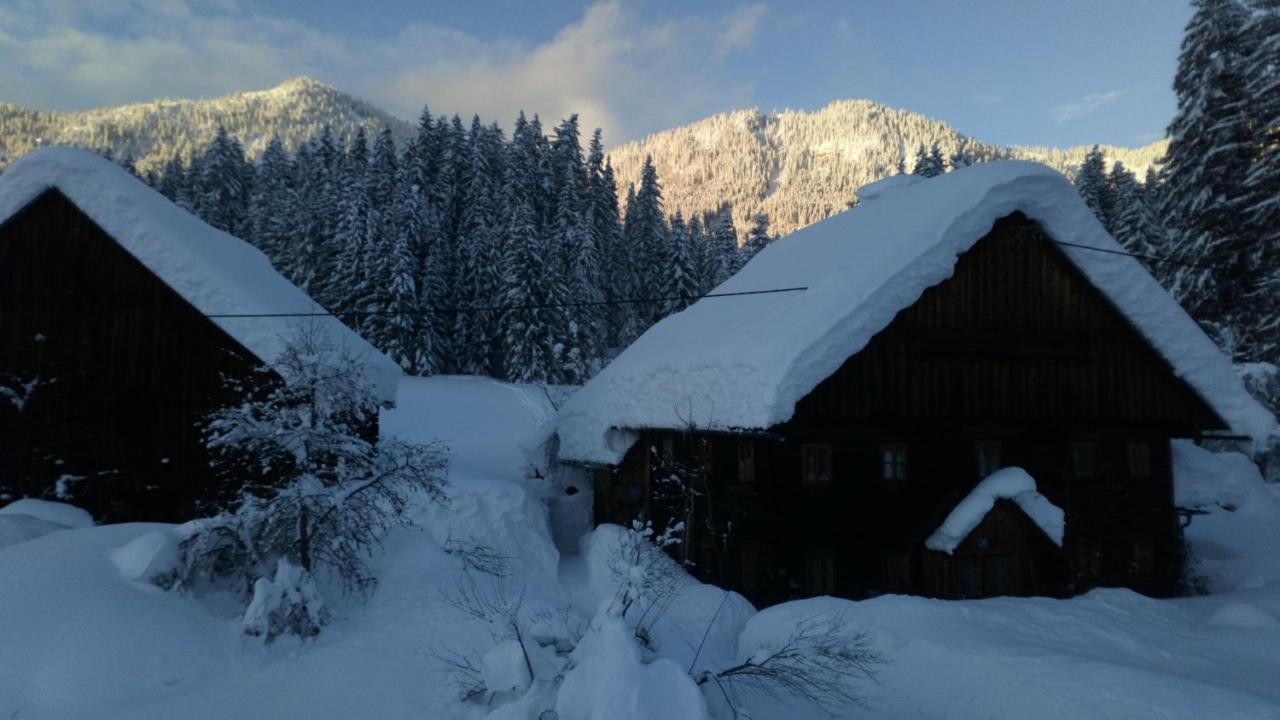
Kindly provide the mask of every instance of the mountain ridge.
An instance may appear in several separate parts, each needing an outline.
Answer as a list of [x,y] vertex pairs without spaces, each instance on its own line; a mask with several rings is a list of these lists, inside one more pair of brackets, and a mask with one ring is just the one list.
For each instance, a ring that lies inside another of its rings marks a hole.
[[[1037,160],[1071,175],[1089,149],[997,145],[963,134],[945,122],[866,99],[840,99],[813,111],[787,110],[764,112],[756,108],[728,111],[623,144],[609,151],[623,196],[628,183],[638,183],[644,156],[653,155],[669,211],[689,216],[713,211],[726,201],[732,203],[736,228],[743,235],[757,212],[769,215],[774,232],[785,233],[844,210],[855,199],[857,187],[913,165],[916,147],[938,142],[945,154],[962,151],[981,161],[1006,157]],[[0,166],[43,144],[76,144],[131,159],[140,172],[159,171],[174,155],[186,159],[211,140],[220,124],[239,139],[250,157],[257,158],[275,134],[291,152],[328,126],[340,140],[352,137],[359,127],[372,134],[387,126],[400,144],[414,135],[413,124],[326,84],[302,75],[265,90],[242,91],[215,98],[169,98],[73,112],[39,111],[0,102]],[[1121,160],[1140,176],[1164,153],[1165,140],[1140,148],[1102,147],[1109,160]]]
[[[690,216],[714,211],[723,201],[732,203],[734,220],[740,234],[750,227],[755,213],[768,214],[773,231],[784,234],[839,212],[854,203],[858,187],[914,165],[916,149],[937,142],[945,155],[962,151],[978,162],[1004,158],[1036,160],[1072,176],[1091,146],[1056,148],[1033,146],[1002,146],[965,135],[943,121],[865,99],[836,100],[815,111],[785,110],[764,113],[757,108],[728,111],[628,143],[609,151],[621,189],[638,182],[645,156],[651,156],[662,183],[667,210]],[[1110,163],[1119,160],[1141,177],[1165,152],[1166,140],[1138,148],[1099,146]]]

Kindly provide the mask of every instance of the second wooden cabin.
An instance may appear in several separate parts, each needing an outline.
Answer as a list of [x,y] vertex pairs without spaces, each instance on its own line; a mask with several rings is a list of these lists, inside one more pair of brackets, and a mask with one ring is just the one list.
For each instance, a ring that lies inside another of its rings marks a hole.
[[[864,191],[862,206],[774,243],[716,292],[788,291],[705,299],[656,325],[564,406],[560,422],[561,459],[593,468],[597,523],[652,519],[659,527],[683,520],[690,529],[681,556],[696,573],[764,603],[820,593],[859,597],[894,591],[944,597],[1071,593],[1099,585],[1123,585],[1156,595],[1174,592],[1181,575],[1183,546],[1172,484],[1170,440],[1213,434],[1262,439],[1274,431],[1275,419],[1245,392],[1230,363],[1169,295],[1107,235],[1064,177],[1032,163],[994,163],[895,188]],[[992,495],[984,480],[1004,468],[1020,468],[1031,487]],[[965,535],[940,544],[934,537],[967,507]]]

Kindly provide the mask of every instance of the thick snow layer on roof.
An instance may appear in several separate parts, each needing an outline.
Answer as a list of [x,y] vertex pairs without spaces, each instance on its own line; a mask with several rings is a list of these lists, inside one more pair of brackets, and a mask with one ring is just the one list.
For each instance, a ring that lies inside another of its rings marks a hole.
[[[774,242],[714,292],[725,293],[805,286],[801,291],[703,299],[656,324],[562,407],[559,429],[562,459],[574,462],[616,464],[636,438],[634,429],[653,428],[764,429],[790,419],[796,403],[930,288],[952,276],[957,258],[988,233],[996,220],[1018,211],[1039,222],[1053,240],[1121,252],[1063,175],[1038,163],[1010,161],[977,165],[884,192],[858,207]],[[1226,357],[1136,260],[1131,257],[1062,245],[1062,252],[1101,290],[1172,366],[1236,432],[1261,441],[1276,430],[1276,419],[1248,394]]]
[[[325,312],[323,308],[274,270],[267,258],[248,243],[207,225],[111,162],[87,150],[53,146],[27,154],[0,175],[0,224],[6,221],[50,188],[56,188],[131,254],[205,315],[305,313]],[[276,361],[287,337],[297,329],[298,318],[214,318],[214,322],[265,364]],[[401,369],[334,317],[315,317],[315,328],[366,362],[371,378],[384,402],[393,402]]]
[[1009,467],[997,471],[983,479],[949,514],[942,524],[924,543],[928,549],[951,554],[983,520],[999,499],[1011,500],[1056,544],[1061,548],[1065,529],[1065,515],[1063,511],[1038,492],[1034,479],[1023,468]]

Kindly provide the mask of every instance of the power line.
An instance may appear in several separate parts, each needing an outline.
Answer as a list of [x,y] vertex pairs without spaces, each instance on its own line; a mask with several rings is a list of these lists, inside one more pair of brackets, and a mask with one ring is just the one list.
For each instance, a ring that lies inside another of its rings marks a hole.
[[[695,301],[706,298],[732,297],[793,292],[807,290],[807,286],[792,287],[761,290],[714,293],[702,295],[688,295],[619,299],[615,300],[507,305],[438,308],[447,312],[495,312],[516,310],[609,306],[615,305],[638,304],[684,300]],[[329,317],[394,315],[405,314],[405,311],[392,310],[372,311],[320,312],[300,313],[252,313],[230,314],[210,314],[205,316],[212,319],[243,318]]]
[[[795,292],[807,290],[807,285],[782,288],[692,295],[662,296],[595,301],[458,307],[440,307],[436,309],[446,312],[502,312],[516,310],[524,310],[612,306],[677,301],[697,301],[705,298],[732,297]],[[358,311],[354,310],[339,312],[251,313],[208,314],[207,318],[218,319],[288,318],[378,316],[412,314],[401,310],[380,310]],[[1048,238],[1049,242],[1061,246],[1154,262],[1179,265],[1196,268],[1229,270],[1215,264],[1189,262],[1167,257],[1132,253],[1124,250],[1105,248]]]

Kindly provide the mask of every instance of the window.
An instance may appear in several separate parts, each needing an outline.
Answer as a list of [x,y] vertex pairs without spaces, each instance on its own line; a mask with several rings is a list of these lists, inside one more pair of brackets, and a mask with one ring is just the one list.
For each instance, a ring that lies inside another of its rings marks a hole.
[[1151,476],[1151,464],[1150,447],[1147,443],[1137,442],[1127,444],[1129,475],[1133,477],[1146,478]]
[[1097,456],[1096,445],[1092,442],[1072,442],[1071,449],[1071,469],[1074,476],[1082,478],[1094,477],[1097,472]]
[[830,594],[834,592],[835,586],[834,558],[827,554],[806,555],[805,564],[805,586],[807,593],[815,595]]
[[737,447],[738,482],[751,483],[755,481],[754,460],[755,462],[754,444],[747,442],[740,442]]
[[908,478],[908,458],[907,445],[903,443],[883,444],[881,448],[882,470],[882,476],[883,480],[900,481]]
[[831,479],[831,446],[826,444],[806,444],[801,447],[802,481],[806,484],[830,483]]
[[975,455],[977,474],[979,478],[985,478],[1003,467],[1001,460],[1001,441],[977,441],[975,445]]

